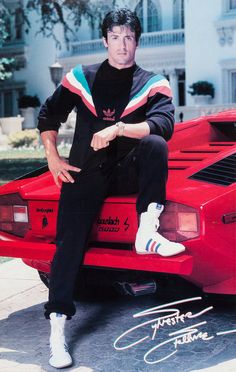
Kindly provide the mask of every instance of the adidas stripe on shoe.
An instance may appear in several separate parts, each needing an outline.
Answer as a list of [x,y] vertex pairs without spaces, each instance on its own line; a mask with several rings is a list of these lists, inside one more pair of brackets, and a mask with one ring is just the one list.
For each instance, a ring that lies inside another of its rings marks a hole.
[[157,232],[159,225],[159,217],[162,211],[163,211],[163,207],[156,203],[149,204],[147,212],[142,213],[140,217],[140,225],[137,232],[135,244],[136,252],[139,254],[158,254],[165,257],[172,256],[180,253],[186,250],[185,249],[184,245],[170,241]]

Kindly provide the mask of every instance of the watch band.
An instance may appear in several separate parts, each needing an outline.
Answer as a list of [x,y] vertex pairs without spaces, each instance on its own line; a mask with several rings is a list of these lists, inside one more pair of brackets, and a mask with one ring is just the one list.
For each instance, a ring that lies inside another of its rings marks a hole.
[[120,137],[124,135],[125,125],[125,123],[120,121],[116,123],[116,125],[118,128],[118,134],[116,134]]

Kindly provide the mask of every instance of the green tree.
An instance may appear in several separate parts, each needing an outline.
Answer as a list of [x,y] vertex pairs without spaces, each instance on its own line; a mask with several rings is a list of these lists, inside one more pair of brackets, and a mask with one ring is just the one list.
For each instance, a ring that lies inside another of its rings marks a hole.
[[[0,0],[0,49],[9,36],[7,28],[7,22],[10,17],[14,17],[14,12],[21,13],[22,25],[25,29],[25,32],[28,33],[31,26],[30,21],[30,13],[33,11],[37,12],[39,19],[39,28],[37,32],[46,37],[50,37],[54,39],[58,48],[62,47],[60,41],[56,38],[56,26],[60,24],[63,28],[66,45],[69,46],[69,42],[71,39],[76,40],[76,34],[80,27],[83,18],[87,20],[89,25],[94,32],[96,26],[99,26],[105,14],[116,6],[116,0],[27,0],[25,3],[25,7],[23,7],[22,2],[19,0],[18,5],[14,11],[10,11],[7,6],[7,2],[3,0]],[[14,69],[16,68],[16,64],[13,58],[0,57],[0,81],[10,78]]]
[[68,45],[72,37],[76,41],[76,33],[81,25],[82,20],[83,18],[87,20],[92,30],[95,30],[95,26],[99,26],[105,14],[116,6],[116,0],[27,0],[26,6],[23,10],[23,19],[30,28],[30,12],[35,11],[39,14],[40,20],[40,26],[38,32],[47,37],[53,37],[58,47],[62,46],[60,42],[56,37],[55,28],[58,24],[62,25],[66,44]]
[[[9,11],[8,10],[5,5],[4,1],[0,1],[0,49],[4,43],[4,42],[8,37],[9,35],[7,29],[7,20],[10,15]],[[0,81],[2,81],[11,77],[12,75],[12,71],[14,70],[15,66],[15,60],[12,58],[0,57]]]

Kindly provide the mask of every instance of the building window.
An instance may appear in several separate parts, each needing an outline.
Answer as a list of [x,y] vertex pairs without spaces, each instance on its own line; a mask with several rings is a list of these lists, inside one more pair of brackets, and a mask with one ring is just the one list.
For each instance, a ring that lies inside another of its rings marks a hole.
[[13,116],[13,92],[11,91],[7,91],[3,93],[4,103],[4,116],[9,117],[9,116]]
[[229,3],[229,10],[236,10],[236,0],[230,0]]
[[142,28],[143,33],[149,32],[153,32],[161,30],[161,10],[160,6],[159,1],[145,0],[140,0],[135,9],[136,13],[140,20]]
[[231,103],[236,103],[236,70],[230,72],[230,84],[231,86],[230,85],[231,95]]
[[160,30],[160,26],[158,23],[158,12],[156,7],[153,2],[154,1],[148,0],[148,4],[147,5],[148,9],[147,22],[147,32],[152,32]]
[[136,7],[135,10],[136,13],[139,18],[141,24],[142,30],[142,32],[146,32],[144,30],[144,23],[143,8],[143,2],[142,0],[140,1],[139,2]]
[[15,24],[15,35],[14,35],[16,40],[22,40],[23,37],[22,30],[23,21],[22,14],[21,10],[18,7],[15,12],[15,20],[14,18]]
[[11,41],[12,33],[11,24],[11,20],[12,19],[9,18],[5,19],[5,27],[7,34],[7,36],[5,40],[7,42]]
[[222,102],[228,104],[236,103],[236,58],[232,59],[229,59],[221,60],[220,63],[222,70],[222,81],[221,85],[222,93]]
[[19,7],[14,9],[10,9],[11,13],[5,20],[5,24],[6,30],[8,34],[6,41],[7,42],[22,41],[23,39],[23,20],[22,11]]
[[236,0],[224,0],[223,3],[223,11],[227,13],[231,12],[235,13],[236,11]]
[[184,0],[175,0],[173,3],[173,28],[176,29],[182,29],[185,27],[184,20]]
[[14,86],[11,86],[7,87],[1,87],[0,94],[0,117],[8,117],[15,116],[19,114],[18,104],[18,100],[25,92],[25,88],[22,86],[12,87]]

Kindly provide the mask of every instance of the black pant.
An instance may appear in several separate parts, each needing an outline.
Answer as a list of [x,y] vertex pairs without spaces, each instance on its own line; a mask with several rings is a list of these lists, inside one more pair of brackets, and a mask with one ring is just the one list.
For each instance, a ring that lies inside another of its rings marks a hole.
[[90,169],[84,169],[79,173],[72,173],[76,183],[64,183],[62,187],[58,213],[56,243],[57,249],[52,263],[50,279],[49,300],[45,306],[45,315],[47,319],[52,311],[65,314],[69,318],[75,314],[75,307],[73,303],[73,295],[76,279],[83,257],[87,244],[89,235],[91,228],[105,198],[110,195],[138,193],[136,206],[138,215],[147,210],[148,205],[152,202],[165,203],[165,193],[168,170],[167,165],[168,152],[166,142],[162,137],[155,135],[150,135],[140,140],[139,145],[116,163],[106,163]]

